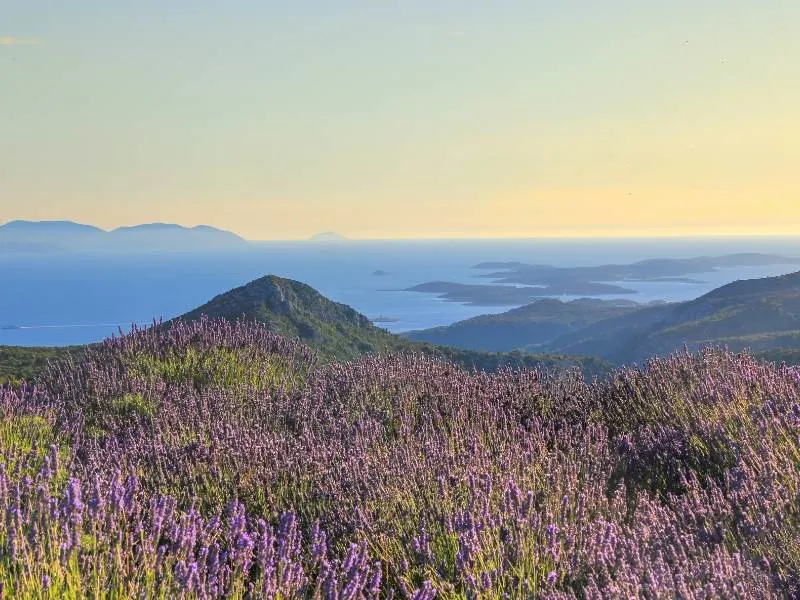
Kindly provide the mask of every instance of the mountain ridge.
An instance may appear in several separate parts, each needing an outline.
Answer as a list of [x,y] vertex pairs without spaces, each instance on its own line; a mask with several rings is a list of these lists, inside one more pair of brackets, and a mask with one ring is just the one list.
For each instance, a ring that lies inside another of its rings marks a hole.
[[249,243],[243,238],[232,232],[205,225],[189,227],[176,224],[157,222],[118,227],[110,230],[71,221],[42,221],[14,220],[0,226],[0,251],[15,252],[40,252],[93,250],[127,252],[203,250],[221,250],[247,247]]
[[[615,321],[601,321],[592,326],[536,347],[542,351],[585,352],[619,363],[641,361],[650,357],[667,354],[683,346],[694,349],[710,345],[723,345],[733,350],[767,351],[800,348],[800,271],[780,276],[736,281],[720,287],[693,300],[655,308],[649,314],[643,313],[620,317]],[[652,317],[643,322],[642,316]]]
[[446,345],[466,349],[484,351],[508,351],[547,342],[562,335],[607,318],[631,313],[641,309],[643,305],[627,300],[605,300],[585,298],[565,302],[555,298],[543,298],[521,307],[497,314],[481,315],[445,326],[408,332],[401,334],[408,339]]

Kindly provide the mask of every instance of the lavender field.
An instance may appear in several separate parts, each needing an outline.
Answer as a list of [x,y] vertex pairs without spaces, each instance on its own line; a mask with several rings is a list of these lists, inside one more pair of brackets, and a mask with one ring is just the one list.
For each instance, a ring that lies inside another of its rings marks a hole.
[[678,355],[587,384],[578,373],[503,372],[470,374],[445,363],[416,356],[372,356],[346,364],[317,364],[311,351],[255,325],[205,321],[137,332],[90,349],[81,365],[54,365],[32,386],[0,390],[0,504],[0,596],[11,598],[299,598],[332,599],[582,598],[793,598],[800,594],[800,371],[718,351]]

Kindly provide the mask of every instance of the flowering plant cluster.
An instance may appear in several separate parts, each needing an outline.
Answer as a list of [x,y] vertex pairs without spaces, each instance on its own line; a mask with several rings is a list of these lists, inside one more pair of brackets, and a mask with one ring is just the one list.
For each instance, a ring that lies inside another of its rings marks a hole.
[[619,371],[603,381],[585,382],[579,373],[506,370],[491,374],[466,372],[450,364],[419,356],[370,356],[345,364],[316,365],[314,353],[255,324],[204,320],[136,331],[89,349],[79,364],[54,365],[30,387],[0,387],[0,592],[9,598],[211,598],[416,599],[791,598],[800,595],[800,371],[720,351],[678,355]]

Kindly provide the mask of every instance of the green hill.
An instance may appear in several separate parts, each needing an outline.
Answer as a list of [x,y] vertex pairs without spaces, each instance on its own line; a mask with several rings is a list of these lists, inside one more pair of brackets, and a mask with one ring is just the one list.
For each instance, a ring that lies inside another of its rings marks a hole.
[[596,358],[566,356],[562,353],[547,355],[518,352],[503,353],[474,351],[406,339],[374,325],[368,318],[346,305],[329,300],[313,288],[301,282],[269,275],[217,296],[207,303],[181,316],[181,320],[196,320],[205,316],[233,321],[240,319],[257,321],[276,333],[291,338],[297,338],[316,350],[322,360],[346,361],[365,354],[386,352],[397,353],[417,352],[454,362],[465,368],[491,371],[503,367],[548,367],[579,366],[586,376],[602,375],[612,366]]
[[581,330],[560,337],[542,347],[545,351],[596,355],[615,362],[640,361],[655,355],[664,355],[686,346],[691,349],[712,345],[726,346],[732,350],[748,349],[758,352],[800,348],[800,272],[783,276],[732,282],[694,300],[677,304],[649,308],[612,319],[601,321]]
[[552,298],[546,298],[500,314],[482,315],[446,326],[409,332],[402,335],[408,339],[422,341],[465,349],[500,352],[529,347],[549,342],[556,338],[600,321],[633,313],[642,309],[641,304],[625,300],[604,300],[585,298],[566,302]]
[[182,320],[196,320],[205,315],[212,318],[223,318],[230,321],[241,319],[260,322],[272,331],[289,338],[297,338],[317,350],[323,359],[348,360],[366,353],[405,348],[398,338],[387,331],[373,325],[368,318],[346,305],[329,300],[307,284],[271,275],[261,278],[217,296],[205,304],[181,316]]

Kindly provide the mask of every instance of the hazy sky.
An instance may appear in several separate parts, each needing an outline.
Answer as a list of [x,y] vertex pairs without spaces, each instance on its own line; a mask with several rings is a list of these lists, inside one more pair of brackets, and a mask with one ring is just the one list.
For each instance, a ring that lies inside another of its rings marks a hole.
[[800,233],[800,2],[796,0],[481,0],[286,0],[135,0],[0,0],[0,222],[16,218],[77,220],[106,227],[149,221],[216,224],[255,239],[306,237],[318,231],[333,230],[354,237],[447,237],[677,233]]

